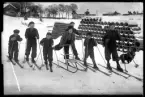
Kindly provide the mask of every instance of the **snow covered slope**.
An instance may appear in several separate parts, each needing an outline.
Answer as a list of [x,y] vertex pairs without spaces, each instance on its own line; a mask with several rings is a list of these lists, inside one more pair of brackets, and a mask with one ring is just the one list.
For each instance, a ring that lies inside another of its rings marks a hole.
[[[113,73],[110,77],[107,76],[102,73],[98,72],[95,73],[89,70],[87,72],[77,71],[79,72],[73,74],[62,69],[57,67],[56,65],[53,65],[53,69],[54,71],[52,74],[50,71],[46,71],[45,67],[42,68],[42,71],[37,70],[33,71],[26,63],[24,64],[25,68],[26,69],[22,69],[18,66],[14,66],[14,70],[12,68],[12,64],[8,62],[7,61],[8,44],[9,36],[14,33],[13,32],[14,29],[19,29],[20,31],[20,35],[23,39],[23,40],[20,45],[19,58],[21,64],[24,58],[25,48],[25,43],[26,41],[24,36],[27,26],[23,25],[22,26],[23,18],[17,18],[6,16],[4,16],[4,22],[2,36],[2,60],[4,68],[4,94],[143,94],[143,82],[141,82],[131,77],[127,79],[124,78]],[[40,36],[40,40],[45,37],[47,31],[52,29],[52,27],[56,21],[59,22],[63,22],[68,23],[72,21],[76,22],[75,28],[77,28],[79,24],[80,20],[64,20],[44,19],[44,22],[40,23],[37,19],[29,18],[31,19],[27,21],[29,21],[33,20],[36,24],[36,28],[38,29]],[[127,68],[129,72],[130,73],[141,78],[143,78],[143,51],[137,52],[134,61],[140,66],[137,68],[134,67],[134,63],[127,64]],[[76,41],[75,42],[77,51],[78,51],[80,59],[81,58],[83,58],[82,41],[83,40],[78,40]],[[106,66],[97,48],[95,46],[94,50],[96,62]],[[64,61],[63,56],[60,55],[63,54],[63,49],[59,51],[56,51],[59,60],[60,60]],[[100,51],[104,58],[104,49],[101,45],[97,45]],[[57,63],[57,60],[55,52],[53,50],[53,58],[55,63]],[[54,45],[58,44],[60,40],[61,36],[55,40],[54,41]],[[39,66],[42,64],[40,55],[37,61],[37,62]],[[112,67],[116,67],[116,63],[111,60],[110,62]],[[40,51],[39,46],[37,46],[37,55],[38,55]],[[16,75],[18,82],[17,84],[16,79],[14,75],[14,71]],[[17,87],[19,82],[20,90],[20,92]],[[90,58],[89,57],[88,62],[92,63]],[[105,71],[106,70],[99,66],[100,69]],[[124,64],[121,64],[121,67],[124,68]],[[119,51],[119,55],[121,54]],[[64,64],[59,64],[62,65]]]

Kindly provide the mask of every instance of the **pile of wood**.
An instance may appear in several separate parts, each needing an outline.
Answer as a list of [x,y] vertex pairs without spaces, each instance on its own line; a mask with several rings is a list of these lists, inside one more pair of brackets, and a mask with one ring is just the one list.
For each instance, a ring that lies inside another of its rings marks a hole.
[[62,35],[68,27],[70,25],[66,23],[55,22],[52,33],[52,37],[55,39]]
[[[86,33],[91,32],[93,36],[99,44],[102,44],[102,39],[105,34],[107,30],[111,30],[109,26],[110,23],[114,23],[115,27],[115,30],[120,33],[121,37],[124,37],[125,40],[123,41],[116,41],[117,43],[117,50],[122,52],[126,52],[131,48],[136,48],[137,50],[140,49],[140,42],[136,39],[132,30],[131,29],[132,25],[134,27],[138,27],[138,25],[130,24],[129,24],[126,22],[106,22],[101,20],[97,18],[85,18],[83,19],[82,19],[78,28],[79,32],[82,33],[83,37],[86,37]],[[137,44],[139,45],[136,45]]]

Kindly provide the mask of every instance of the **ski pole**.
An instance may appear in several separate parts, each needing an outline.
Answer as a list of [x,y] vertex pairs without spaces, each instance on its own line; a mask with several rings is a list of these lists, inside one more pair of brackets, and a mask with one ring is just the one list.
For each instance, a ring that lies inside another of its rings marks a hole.
[[106,64],[105,60],[102,55],[97,45],[97,48],[105,64]]
[[39,57],[40,53],[39,51],[39,54],[36,60],[37,61]]
[[12,57],[13,56],[12,51],[14,43],[14,42],[13,40],[12,47],[10,48],[9,57],[11,56]]
[[57,68],[59,64],[58,57],[55,49],[54,51],[56,56],[57,62],[58,63],[57,66]]
[[[73,55],[73,59],[75,59],[73,49],[71,44],[71,50],[73,54],[71,55]],[[78,71],[77,63],[76,61],[75,64]],[[71,63],[73,63],[72,61]]]
[[137,62],[134,61],[134,58],[133,61],[135,64],[136,69],[139,65],[135,63]]
[[[21,41],[18,46],[18,53],[20,49],[20,47]],[[19,52],[18,55],[19,57]]]
[[[28,40],[26,38],[25,50],[25,54],[27,49],[27,44]],[[24,58],[23,63],[25,63],[25,55],[24,53]]]
[[136,63],[133,58],[133,62],[134,62],[136,68],[140,65],[136,64]]
[[[68,68],[68,59],[67,61],[66,56],[64,48],[63,47],[64,54],[65,62],[67,65],[67,70]],[[66,46],[68,45],[63,45]]]
[[40,44],[39,43],[39,38],[38,41],[40,51],[42,63],[43,66],[43,60],[41,52]]
[[82,48],[83,58],[84,60],[84,52],[83,49],[84,51],[83,46],[83,36],[82,39]]
[[[125,69],[125,71],[128,72],[126,68],[126,64],[124,63],[123,62]],[[124,45],[123,47],[123,55],[124,53]],[[123,40],[123,42],[124,42],[124,41]]]
[[[128,72],[126,68],[126,64],[124,62],[125,71]],[[124,54],[124,49],[123,52]],[[123,57],[124,57],[124,56],[123,55]]]

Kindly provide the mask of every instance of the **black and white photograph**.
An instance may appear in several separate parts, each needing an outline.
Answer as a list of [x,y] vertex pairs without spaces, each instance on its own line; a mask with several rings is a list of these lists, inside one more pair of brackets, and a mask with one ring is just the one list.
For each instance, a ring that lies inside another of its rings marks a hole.
[[78,95],[143,95],[143,2],[43,2],[4,2],[3,7],[3,30],[1,34],[1,56],[3,68],[3,85],[4,95]]

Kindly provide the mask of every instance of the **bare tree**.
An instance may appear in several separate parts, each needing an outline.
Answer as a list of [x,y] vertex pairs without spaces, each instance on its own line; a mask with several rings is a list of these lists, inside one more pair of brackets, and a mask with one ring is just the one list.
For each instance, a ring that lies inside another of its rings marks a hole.
[[45,9],[46,14],[47,12],[47,17],[51,17],[51,5],[50,5],[46,8]]
[[41,17],[43,13],[43,11],[44,13],[43,8],[41,4],[38,4],[38,11],[40,14]]
[[65,5],[65,9],[66,17],[67,18],[69,19],[69,15],[71,11],[71,6],[69,5]]
[[60,13],[61,15],[60,7],[58,4],[58,8],[59,20],[60,18]]
[[53,3],[51,10],[51,11],[53,15],[53,19],[55,17],[56,18],[57,13],[58,15],[58,5],[54,4]]
[[71,9],[72,13],[74,10],[75,12],[78,10],[78,6],[75,4],[71,4],[70,7],[71,5]]
[[74,14],[75,16],[77,9],[78,11],[78,6],[75,4],[71,4],[70,7],[71,5],[71,10],[72,16],[72,18]]
[[134,12],[133,10],[133,14],[136,14],[135,10]]
[[63,15],[65,11],[65,5],[63,4],[59,4],[59,10],[62,15],[62,19],[63,17]]

